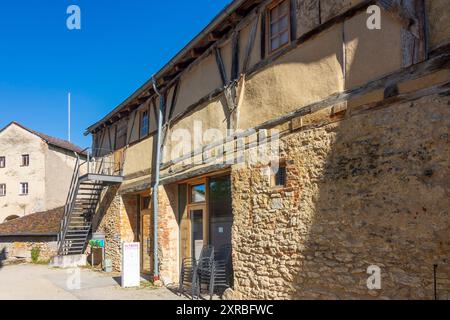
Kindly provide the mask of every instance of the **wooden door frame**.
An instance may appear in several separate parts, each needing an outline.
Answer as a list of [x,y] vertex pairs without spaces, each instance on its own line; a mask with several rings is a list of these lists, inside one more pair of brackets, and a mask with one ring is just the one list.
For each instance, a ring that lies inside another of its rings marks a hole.
[[[204,245],[207,245],[209,242],[209,220],[208,199],[209,193],[208,180],[208,177],[197,178],[187,182],[187,203],[186,207],[187,213],[187,217],[189,221],[189,234],[192,238],[192,223],[191,210],[203,210],[203,231]],[[191,203],[191,197],[192,193],[191,192],[192,187],[201,184],[205,184],[205,201],[196,203]],[[190,246],[191,245],[190,251],[192,252],[192,246],[193,244],[191,240]]]
[[[143,249],[145,249],[147,245],[144,241],[145,239],[145,235],[148,235],[148,238],[151,239],[150,232],[150,230],[144,230],[144,222],[143,220],[145,216],[149,216],[150,221],[149,222],[151,226],[153,222],[152,219],[152,215],[151,208],[142,209],[144,208],[143,202],[145,197],[147,197],[151,198],[151,194],[150,191],[144,191],[146,192],[141,192],[137,195],[139,195],[139,209],[140,239],[139,239],[141,250],[140,254],[141,254],[140,268],[142,273],[145,273],[144,262],[144,255],[145,255],[149,254]],[[146,211],[149,213],[144,213],[144,211]],[[148,271],[152,273],[152,270]],[[150,269],[150,266],[147,267]],[[151,261],[151,256],[150,259]]]
[[[186,205],[180,217],[180,224],[182,220],[181,217],[186,215],[188,222],[188,227],[189,237],[191,237],[192,233],[191,219],[190,214],[190,210],[196,207],[203,206],[204,212],[204,216],[206,216],[206,220],[204,217],[204,237],[206,237],[207,243],[205,240],[205,244],[209,244],[210,238],[210,232],[209,205],[209,182],[211,178],[212,178],[230,175],[231,170],[229,169],[222,170],[206,174],[198,177],[182,180],[176,183],[179,185],[186,185]],[[200,203],[191,203],[191,186],[201,184],[203,183],[205,184],[205,201]],[[182,260],[186,257],[185,253],[182,248],[182,237],[181,233],[179,235],[179,255],[180,267]],[[192,250],[192,244],[190,240],[189,243],[190,247],[189,249],[190,255],[187,257],[190,257]],[[181,224],[180,226],[180,232],[181,232]]]

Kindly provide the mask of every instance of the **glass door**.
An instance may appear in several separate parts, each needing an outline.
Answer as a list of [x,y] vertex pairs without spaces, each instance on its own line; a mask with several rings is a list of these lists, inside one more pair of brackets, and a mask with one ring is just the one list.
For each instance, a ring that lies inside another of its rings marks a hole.
[[204,228],[203,221],[204,209],[194,209],[190,211],[191,223],[191,227],[192,235],[191,233],[192,245],[191,247],[192,251],[192,256],[197,260],[200,256],[201,251],[205,243],[204,240]]

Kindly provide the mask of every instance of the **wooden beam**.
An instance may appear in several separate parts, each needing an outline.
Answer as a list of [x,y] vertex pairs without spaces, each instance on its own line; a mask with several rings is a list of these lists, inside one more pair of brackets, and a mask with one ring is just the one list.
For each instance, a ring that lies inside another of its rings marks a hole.
[[216,164],[201,168],[188,172],[177,174],[163,174],[161,177],[161,182],[160,180],[161,185],[165,185],[176,182],[184,180],[202,175],[210,173],[215,171],[227,169],[231,167],[231,165],[226,163],[222,163],[220,164]]
[[174,88],[171,103],[169,110],[167,121],[171,121],[170,120],[172,117],[176,104],[178,96],[178,92],[180,84],[180,80],[177,80],[174,86]]
[[261,32],[260,33],[260,56],[261,60],[264,60],[266,56],[266,11],[264,8],[263,11],[261,13],[261,24],[260,28]]
[[208,41],[214,41],[212,42],[219,40],[223,35],[222,33],[215,31],[211,32],[210,32],[207,37]]
[[233,33],[232,42],[232,56],[231,77],[231,81],[232,81],[236,80],[239,76],[239,45],[240,31],[237,31]]
[[[264,129],[268,129],[287,122],[295,118],[316,112],[328,107],[356,98],[374,90],[385,88],[388,83],[397,83],[420,78],[420,77],[442,69],[450,69],[450,55],[447,50],[447,53],[421,63],[410,66],[399,71],[375,80],[369,82],[362,86],[331,95],[325,99],[299,108],[293,111],[271,120],[265,122],[253,128],[236,133],[234,135],[227,137],[227,142],[229,141],[247,136],[249,133]],[[222,144],[223,142],[210,144],[208,148],[202,147],[178,158],[164,163],[161,168],[164,169],[181,161],[194,157]],[[438,88],[450,90],[446,85],[439,85]]]
[[297,0],[290,0],[290,37],[291,41],[292,41],[297,38]]
[[259,17],[256,17],[254,22],[253,23],[249,37],[247,43],[244,59],[243,64],[243,68],[242,72],[245,73],[247,70],[250,62],[251,54],[253,49],[257,31]]
[[228,83],[227,76],[221,53],[221,49],[217,47],[215,47],[215,56],[217,65],[220,75],[222,81],[222,85],[224,86]]
[[[131,136],[132,136],[135,124],[137,115],[138,114],[137,110],[135,110],[133,111],[134,115],[132,118],[131,128],[129,134],[127,131],[127,139],[126,143],[128,146],[131,140]],[[138,134],[139,136],[139,133]]]

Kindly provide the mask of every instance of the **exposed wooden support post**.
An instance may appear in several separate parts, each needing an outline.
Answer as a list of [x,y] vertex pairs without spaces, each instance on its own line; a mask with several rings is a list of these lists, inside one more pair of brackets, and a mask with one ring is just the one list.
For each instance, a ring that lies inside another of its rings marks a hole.
[[180,82],[179,78],[175,83],[174,88],[171,102],[170,109],[168,115],[167,121],[171,122],[170,121],[170,120],[172,117],[176,104],[178,96],[178,93]]
[[107,127],[108,135],[109,146],[110,150],[109,151],[113,150],[113,147],[111,137],[111,126],[109,126]]
[[292,41],[297,38],[297,0],[290,0],[290,37],[291,41]]
[[260,56],[261,60],[264,60],[266,56],[266,11],[264,7],[261,13],[261,34],[260,45],[261,54]]
[[428,59],[428,39],[427,24],[427,20],[426,7],[425,0],[415,0],[415,8],[416,14],[418,21],[418,31],[419,35],[418,44],[418,54],[416,58],[416,63],[421,62]]
[[[150,108],[153,108],[153,111],[156,122],[158,122],[158,118],[159,110],[156,105],[156,98],[152,99],[152,100]],[[149,133],[150,131],[150,120],[149,122]],[[150,111],[149,114],[150,116]]]
[[131,128],[129,134],[127,134],[127,140],[126,144],[128,145],[131,141],[131,137],[133,133],[134,128],[136,120],[136,119],[138,112],[139,111],[135,110],[133,112],[133,116],[129,118],[131,119],[132,117],[132,121]]
[[379,0],[379,2],[387,12],[391,14],[395,19],[401,23],[402,27],[402,66],[405,67],[424,61],[427,57],[427,41],[426,18],[425,5],[424,0],[405,0],[400,2],[400,0]]
[[237,79],[239,75],[239,39],[240,31],[235,31],[232,37],[232,64],[231,77],[231,81],[233,81]]
[[243,65],[242,73],[245,73],[247,70],[250,62],[251,54],[253,49],[257,31],[259,17],[257,16],[254,21],[252,27],[247,44],[247,45],[244,58]]
[[221,52],[220,48],[216,47],[215,50],[215,54],[216,62],[218,67],[222,82],[223,85],[225,86],[228,82],[225,68],[221,54]]

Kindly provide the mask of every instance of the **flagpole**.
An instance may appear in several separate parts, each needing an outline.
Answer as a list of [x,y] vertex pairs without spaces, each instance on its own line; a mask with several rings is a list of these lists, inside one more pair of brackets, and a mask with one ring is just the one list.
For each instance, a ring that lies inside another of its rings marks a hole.
[[71,94],[69,91],[68,96],[68,140],[70,143],[71,139]]

